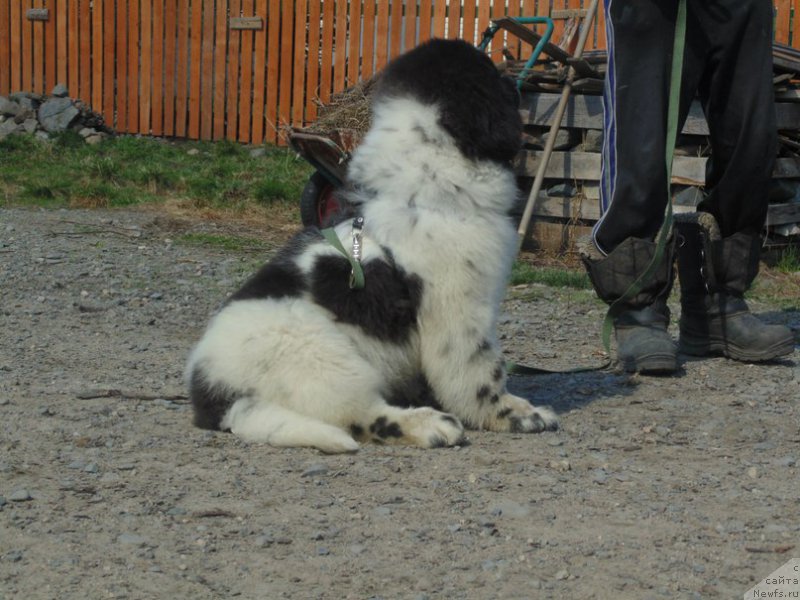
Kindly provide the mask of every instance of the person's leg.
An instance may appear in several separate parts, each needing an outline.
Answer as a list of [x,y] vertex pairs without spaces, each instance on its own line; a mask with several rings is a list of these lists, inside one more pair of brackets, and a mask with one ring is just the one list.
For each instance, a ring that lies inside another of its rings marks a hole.
[[707,168],[707,196],[699,206],[697,215],[682,216],[675,224],[679,237],[678,263],[681,288],[680,348],[684,352],[695,355],[721,354],[742,361],[765,361],[789,354],[794,350],[794,336],[788,328],[776,325],[765,325],[750,313],[743,296],[758,272],[760,249],[760,236],[767,210],[767,193],[777,148],[777,138],[772,80],[772,6],[762,0],[696,0],[689,3],[691,13],[702,34],[692,37],[708,58],[699,89],[710,132],[712,155]]
[[[674,0],[606,0],[606,18],[609,61],[604,96],[604,144],[602,158],[601,204],[602,216],[593,231],[591,246],[584,255],[584,263],[598,296],[609,304],[616,302],[648,267],[655,255],[654,236],[660,229],[667,200],[669,196],[665,155],[670,69],[674,40],[674,24],[677,11]],[[668,247],[653,275],[638,294],[628,300],[614,320],[618,358],[626,370],[647,373],[667,373],[677,370],[677,349],[668,332],[669,312],[666,302],[672,283],[672,243]],[[683,115],[688,107],[688,101],[683,101]]]

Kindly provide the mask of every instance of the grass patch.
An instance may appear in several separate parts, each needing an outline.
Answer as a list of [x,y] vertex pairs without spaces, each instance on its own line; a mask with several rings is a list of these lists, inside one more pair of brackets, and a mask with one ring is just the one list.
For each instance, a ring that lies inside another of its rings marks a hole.
[[87,145],[76,132],[69,131],[55,137],[48,143],[26,136],[9,136],[0,142],[0,206],[23,205],[38,205],[50,207],[118,207],[174,201],[191,204],[196,208],[245,210],[251,205],[298,205],[300,194],[313,169],[287,149],[270,147],[262,156],[252,156],[248,148],[232,142],[178,142],[134,136],[120,136],[108,139],[97,145]]
[[565,269],[547,268],[536,267],[524,261],[516,260],[512,268],[510,285],[520,285],[536,283],[552,287],[580,289],[591,289],[591,284],[585,272]]
[[774,266],[774,269],[782,273],[797,273],[800,269],[800,248],[795,246],[791,246],[781,250],[781,252]]

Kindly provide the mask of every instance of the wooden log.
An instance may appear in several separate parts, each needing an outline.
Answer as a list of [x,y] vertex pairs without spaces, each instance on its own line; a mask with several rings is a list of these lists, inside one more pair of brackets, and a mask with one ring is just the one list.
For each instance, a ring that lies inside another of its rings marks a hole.
[[[601,170],[601,154],[573,151],[571,152],[552,152],[545,177],[551,179],[599,181]],[[704,186],[707,157],[698,157],[675,156],[673,165],[672,184]],[[514,167],[517,175],[531,177],[535,175],[540,161],[544,153],[540,151],[522,150],[515,159]],[[800,177],[800,158],[778,158],[773,173],[773,178],[793,178]]]
[[[561,127],[603,129],[603,116],[602,97],[595,95],[571,95]],[[524,123],[532,125],[549,126],[551,122],[557,106],[560,94],[542,93],[523,93],[520,112]],[[776,102],[776,108],[778,129],[796,129],[800,120],[800,103],[790,102]],[[696,135],[708,135],[708,127],[699,102],[694,101],[683,129],[683,134]]]

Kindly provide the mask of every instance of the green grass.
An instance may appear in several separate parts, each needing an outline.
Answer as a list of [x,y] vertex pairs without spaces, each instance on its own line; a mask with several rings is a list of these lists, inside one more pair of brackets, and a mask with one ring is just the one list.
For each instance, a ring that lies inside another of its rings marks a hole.
[[776,270],[782,273],[797,273],[800,269],[800,248],[793,245],[782,250],[774,266]]
[[525,262],[518,260],[513,264],[510,285],[518,285],[536,283],[552,287],[556,287],[591,290],[591,284],[585,272],[565,269],[547,268],[541,268],[535,267]]
[[197,208],[239,208],[251,205],[296,204],[312,168],[287,149],[268,147],[265,156],[252,157],[248,148],[232,142],[176,142],[130,136],[110,138],[96,146],[88,145],[75,132],[65,132],[46,144],[26,136],[12,136],[0,141],[0,206],[13,205],[117,207],[176,200],[187,201]]

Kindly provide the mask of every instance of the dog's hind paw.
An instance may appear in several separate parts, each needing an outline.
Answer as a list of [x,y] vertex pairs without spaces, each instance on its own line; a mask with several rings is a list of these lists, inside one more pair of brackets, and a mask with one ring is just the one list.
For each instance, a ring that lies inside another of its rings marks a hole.
[[558,429],[558,419],[555,413],[547,408],[533,406],[525,399],[507,393],[502,395],[498,403],[493,407],[496,411],[494,415],[490,417],[485,425],[486,429],[498,432],[527,433],[538,433],[544,431],[550,431]]

